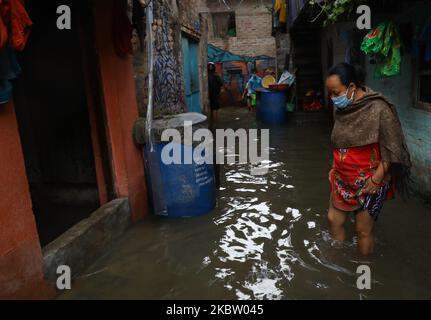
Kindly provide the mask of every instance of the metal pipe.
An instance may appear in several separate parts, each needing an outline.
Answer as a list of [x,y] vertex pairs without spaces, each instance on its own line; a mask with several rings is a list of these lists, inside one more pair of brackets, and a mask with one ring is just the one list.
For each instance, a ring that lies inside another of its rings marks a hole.
[[154,150],[152,132],[153,113],[154,101],[154,47],[153,24],[154,19],[153,14],[153,0],[150,0],[147,7],[146,17],[147,23],[147,41],[148,63],[148,100],[146,120],[146,142],[149,147],[151,152],[155,151]]

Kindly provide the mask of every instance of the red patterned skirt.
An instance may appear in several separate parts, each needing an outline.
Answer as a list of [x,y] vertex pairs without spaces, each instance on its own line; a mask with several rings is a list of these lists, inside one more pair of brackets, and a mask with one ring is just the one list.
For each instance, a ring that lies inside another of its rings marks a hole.
[[354,211],[362,209],[369,209],[371,215],[377,218],[385,200],[394,198],[394,189],[389,176],[385,178],[386,183],[381,187],[377,195],[369,195],[362,192],[367,180],[372,177],[382,161],[379,144],[372,144],[366,146],[343,149],[335,149],[334,153],[333,172],[332,170],[331,181],[332,186],[331,195],[332,202],[335,208],[344,211]]

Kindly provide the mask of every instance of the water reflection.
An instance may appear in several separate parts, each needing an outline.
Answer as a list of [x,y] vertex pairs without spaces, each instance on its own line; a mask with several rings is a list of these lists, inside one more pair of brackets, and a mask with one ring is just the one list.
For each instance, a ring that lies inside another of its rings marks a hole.
[[[206,268],[214,268],[217,281],[223,284],[224,288],[234,293],[238,299],[282,299],[289,298],[289,283],[293,282],[299,273],[302,278],[308,273],[321,274],[325,269],[354,278],[354,272],[328,259],[325,254],[332,246],[325,229],[325,212],[316,212],[311,207],[302,212],[296,208],[289,207],[289,191],[293,193],[296,188],[289,173],[288,164],[282,161],[265,161],[258,166],[269,170],[267,175],[261,176],[250,175],[250,166],[242,164],[224,165],[224,179],[220,190],[219,211],[212,221],[218,228],[222,228],[223,232],[210,257],[205,257],[203,263]],[[329,288],[328,284],[317,281],[311,285],[318,290],[325,290]],[[271,148],[272,159],[277,159],[277,149]],[[345,282],[343,278],[338,277],[338,281]]]
[[[377,226],[377,254],[367,259],[357,256],[352,217],[350,217],[347,242],[339,243],[331,241],[327,228],[326,218],[329,190],[327,175],[330,165],[329,124],[298,125],[292,122],[285,126],[271,129],[270,148],[270,160],[254,166],[246,164],[226,164],[221,167],[221,177],[217,208],[209,215],[194,219],[177,220],[150,218],[131,230],[117,246],[73,284],[75,289],[65,295],[70,298],[229,299],[315,299],[431,298],[431,252],[427,249],[431,240],[429,207],[417,201],[388,203]],[[358,265],[372,266],[372,291],[359,291],[356,286]],[[239,112],[238,127],[252,127],[256,125],[250,115]],[[267,175],[254,176],[249,173],[255,168],[268,169]],[[236,150],[218,150],[227,157],[238,159]],[[231,124],[234,118],[229,110],[224,123]]]

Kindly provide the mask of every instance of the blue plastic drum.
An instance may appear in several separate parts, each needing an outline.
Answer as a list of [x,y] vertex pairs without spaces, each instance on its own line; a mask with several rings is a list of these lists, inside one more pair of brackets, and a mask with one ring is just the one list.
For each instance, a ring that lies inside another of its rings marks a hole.
[[171,143],[169,146],[170,154],[174,153],[181,155],[182,160],[180,164],[168,164],[162,161],[162,154],[163,150],[169,144],[160,142],[153,145],[153,152],[149,151],[149,147],[144,147],[144,153],[146,161],[148,183],[155,213],[158,215],[175,218],[195,217],[207,214],[214,209],[216,202],[216,185],[214,165],[204,163],[202,156],[197,164],[193,158],[192,164],[184,164],[184,154],[191,154],[205,155],[204,150],[197,150],[198,146],[187,145],[179,143]]
[[286,110],[287,101],[286,92],[281,92],[266,90],[259,90],[260,99],[259,100],[256,113],[259,120],[266,124],[281,124],[287,122],[287,108]]

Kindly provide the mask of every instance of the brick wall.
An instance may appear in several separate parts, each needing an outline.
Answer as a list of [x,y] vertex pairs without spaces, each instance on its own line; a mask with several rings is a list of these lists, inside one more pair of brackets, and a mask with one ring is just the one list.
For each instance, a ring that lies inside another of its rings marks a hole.
[[259,55],[267,55],[272,57],[276,57],[276,45],[275,38],[271,36],[272,26],[272,16],[271,14],[272,0],[254,0],[234,1],[228,1],[232,8],[230,10],[218,1],[211,0],[207,0],[208,9],[211,13],[218,12],[222,12],[235,11],[236,19],[236,27],[237,37],[215,38],[214,34],[211,14],[209,14],[208,25],[208,42],[233,53],[254,56]]

